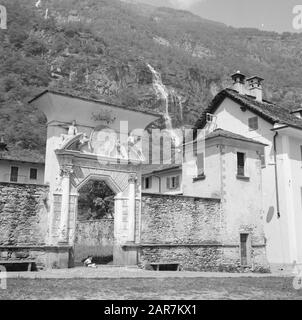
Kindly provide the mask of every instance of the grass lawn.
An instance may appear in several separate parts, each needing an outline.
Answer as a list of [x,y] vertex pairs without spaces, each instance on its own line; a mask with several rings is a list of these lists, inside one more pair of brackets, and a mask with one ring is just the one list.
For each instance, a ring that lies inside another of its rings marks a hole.
[[102,279],[81,279],[51,280],[39,279],[35,280],[25,279],[8,279],[7,290],[0,290],[0,299],[31,299],[89,299],[118,300],[135,299],[139,300],[144,299],[190,299],[194,300],[199,299],[302,299],[302,290],[298,291],[293,289],[292,282],[292,278],[269,278],[196,278],[166,279],[125,279],[121,280],[117,279],[106,280]]

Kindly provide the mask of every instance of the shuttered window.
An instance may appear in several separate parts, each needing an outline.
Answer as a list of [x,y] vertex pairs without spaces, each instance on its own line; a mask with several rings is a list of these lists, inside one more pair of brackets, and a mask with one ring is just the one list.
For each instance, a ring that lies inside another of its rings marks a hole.
[[166,185],[167,189],[178,189],[180,186],[180,176],[174,176],[170,177],[167,177],[166,180]]
[[35,168],[31,168],[30,171],[30,180],[37,180],[37,169]]
[[10,180],[12,182],[17,182],[18,180],[18,172],[19,168],[17,167],[11,167]]

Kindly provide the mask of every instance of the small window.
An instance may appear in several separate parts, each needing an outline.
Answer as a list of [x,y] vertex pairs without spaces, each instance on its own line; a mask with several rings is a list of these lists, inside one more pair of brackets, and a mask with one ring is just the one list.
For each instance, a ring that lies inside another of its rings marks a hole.
[[31,168],[30,171],[30,180],[37,180],[37,176],[38,172],[36,168]]
[[245,154],[240,152],[238,152],[237,155],[237,175],[240,176],[245,176]]
[[143,181],[143,187],[144,189],[148,189],[152,188],[152,178],[150,177],[146,177],[148,178],[144,178]]
[[207,113],[206,116],[206,122],[208,123],[212,123],[215,117],[213,114]]
[[205,171],[205,164],[204,153],[201,153],[197,155],[197,164],[198,172],[198,176],[203,176]]
[[12,182],[17,182],[18,180],[18,172],[19,168],[17,167],[13,167],[15,166],[11,167],[10,180]]
[[248,121],[249,130],[252,131],[257,130],[258,128],[258,117],[251,117],[253,118],[249,118]]
[[175,176],[171,177],[167,177],[167,181],[166,179],[167,185],[167,189],[178,189],[180,185],[180,177],[178,176]]

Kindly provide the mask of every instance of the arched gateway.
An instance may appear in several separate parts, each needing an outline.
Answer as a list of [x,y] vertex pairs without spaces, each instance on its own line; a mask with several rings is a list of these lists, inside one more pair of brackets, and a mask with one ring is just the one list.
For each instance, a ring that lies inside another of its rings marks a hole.
[[50,210],[48,220],[48,234],[46,240],[47,245],[57,247],[58,254],[49,256],[49,266],[64,267],[73,265],[73,250],[76,233],[77,206],[79,191],[86,183],[92,180],[102,180],[115,192],[113,263],[119,265],[132,265],[137,264],[137,253],[134,244],[140,242],[141,190],[140,184],[141,178],[141,165],[144,161],[142,146],[143,133],[145,128],[161,116],[157,114],[125,108],[89,99],[75,97],[70,95],[52,91],[45,91],[30,102],[45,114],[47,118],[47,140],[45,166],[45,182],[50,188]]

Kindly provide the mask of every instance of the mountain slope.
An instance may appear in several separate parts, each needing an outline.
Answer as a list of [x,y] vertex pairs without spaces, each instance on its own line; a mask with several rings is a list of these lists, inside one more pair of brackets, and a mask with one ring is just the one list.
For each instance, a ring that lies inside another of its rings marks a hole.
[[249,75],[257,74],[265,78],[265,98],[292,108],[300,105],[302,98],[302,35],[285,33],[281,34],[250,29],[237,29],[203,19],[188,12],[114,0],[42,0],[40,6],[36,9],[35,0],[2,0],[8,11],[8,30],[0,33],[0,133],[4,134],[10,145],[21,150],[26,148],[36,152],[43,152],[45,145],[45,117],[25,103],[27,99],[46,87],[52,87],[70,92],[125,105],[164,111],[165,105],[157,96],[152,83],[153,77],[148,64],[161,73],[162,80],[170,94],[169,99],[169,111],[174,121],[174,126],[193,123],[215,94],[221,89],[230,85],[229,75],[238,69]]

